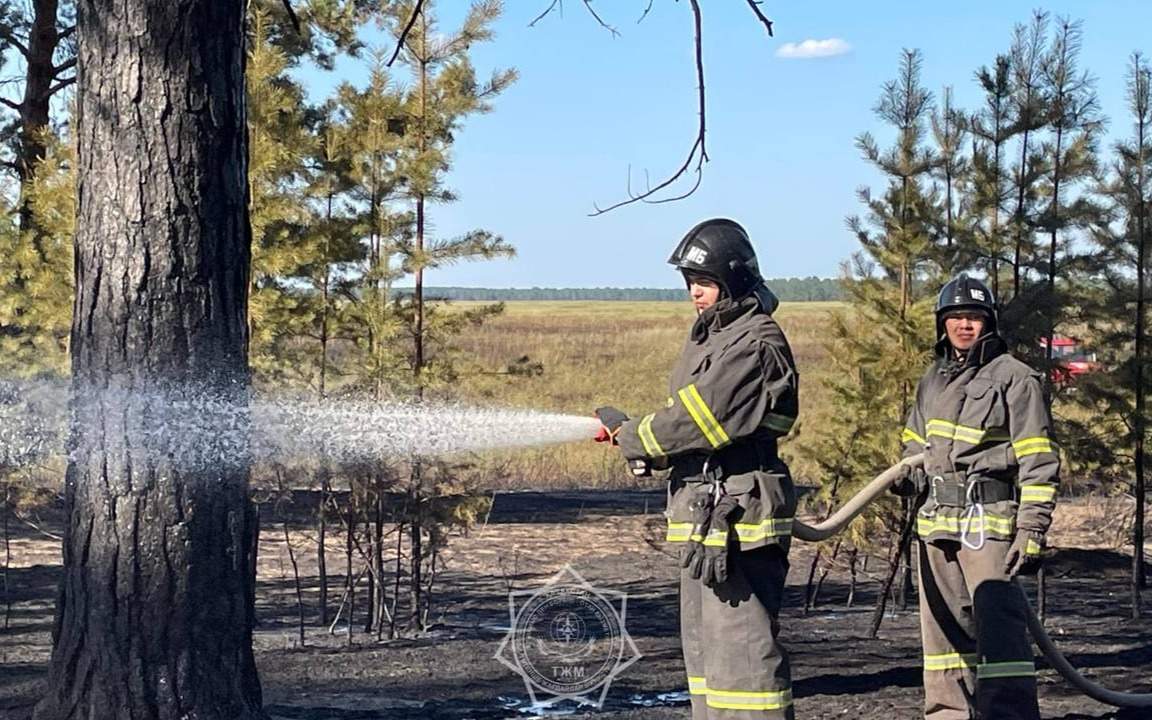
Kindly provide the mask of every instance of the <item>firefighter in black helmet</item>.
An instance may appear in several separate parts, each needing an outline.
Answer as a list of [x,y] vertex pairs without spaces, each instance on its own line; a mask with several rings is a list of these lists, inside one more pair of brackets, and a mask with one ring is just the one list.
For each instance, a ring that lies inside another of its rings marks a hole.
[[791,430],[797,415],[798,376],[788,342],[772,315],[779,302],[764,284],[748,234],[733,220],[715,219],[700,223],[684,237],[668,261],[682,272],[698,315],[671,377],[670,394],[663,408],[632,421],[615,408],[601,408],[602,438],[616,441],[628,462],[670,469],[667,540],[680,548],[682,641],[694,720],[776,719],[793,717],[789,663],[778,639],[778,618],[788,565],[787,556],[796,501],[789,470],[778,455],[777,441]]
[[936,360],[921,379],[914,404],[902,434],[905,455],[925,452],[923,472],[912,471],[897,492],[927,494],[917,518],[920,612],[924,654],[925,717],[931,720],[957,720],[975,717],[1000,720],[1039,720],[1033,657],[1025,623],[1026,603],[1011,578],[1036,570],[1054,508],[1060,462],[1040,375],[1009,354],[999,333],[995,299],[985,284],[963,273],[943,286],[936,307]]

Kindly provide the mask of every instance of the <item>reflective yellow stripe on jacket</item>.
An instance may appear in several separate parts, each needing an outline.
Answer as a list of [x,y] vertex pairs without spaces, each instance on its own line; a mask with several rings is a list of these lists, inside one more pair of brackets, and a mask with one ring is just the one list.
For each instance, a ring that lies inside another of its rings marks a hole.
[[678,396],[690,415],[705,437],[714,448],[718,448],[730,442],[730,438],[700,395],[694,383],[678,390]]
[[677,522],[669,521],[667,525],[666,541],[671,542],[688,542],[689,540],[701,542],[705,539],[699,531],[699,527],[690,522]]
[[[790,537],[793,523],[793,518],[767,518],[758,523],[738,523],[733,527],[740,542],[755,542],[772,538]],[[712,529],[706,536],[701,534],[698,527],[690,522],[677,522],[669,521],[667,525],[666,542],[683,542],[694,541],[713,546],[722,546],[727,544],[729,534]]]
[[1037,503],[1041,503],[1053,501],[1056,495],[1056,487],[1051,485],[1033,485],[1020,487],[1020,501],[1026,503],[1030,502]]
[[985,442],[1009,441],[1010,437],[1007,433],[1001,430],[985,430],[956,424],[946,420],[933,418],[926,422],[926,433],[928,437],[936,436],[954,440],[974,445],[978,445]]
[[978,515],[966,523],[959,517],[938,516],[917,518],[917,533],[922,537],[938,532],[958,533],[964,531],[975,533],[985,531],[994,533],[998,535],[1010,535],[1014,532],[1015,518],[990,514],[986,514],[982,519]]
[[1054,446],[1050,438],[1040,436],[1038,437],[1031,437],[1013,441],[1012,446],[1017,458],[1021,458],[1031,455],[1042,453],[1055,453]]
[[910,428],[905,427],[901,434],[901,442],[904,443],[914,441],[922,445],[927,445],[925,438]]
[[734,528],[741,542],[754,542],[770,538],[787,537],[791,536],[793,522],[793,518],[767,518],[758,523],[737,523]]
[[637,426],[637,433],[647,454],[652,457],[662,457],[666,455],[663,449],[658,442],[652,430],[651,425],[654,418],[654,414],[645,415]]

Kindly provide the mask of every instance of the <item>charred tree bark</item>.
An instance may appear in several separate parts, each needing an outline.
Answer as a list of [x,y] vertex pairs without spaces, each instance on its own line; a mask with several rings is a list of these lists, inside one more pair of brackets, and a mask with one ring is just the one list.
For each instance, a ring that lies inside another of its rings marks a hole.
[[326,466],[321,469],[321,485],[320,498],[317,510],[317,555],[319,590],[319,621],[321,625],[327,625],[329,620],[328,595],[328,579],[326,553],[327,511],[330,495],[331,497],[329,473]]
[[891,558],[888,570],[877,599],[870,625],[868,638],[875,639],[878,635],[879,629],[882,623],[888,600],[893,587],[897,572],[901,565],[901,560],[906,548],[910,546],[915,520],[915,513],[905,516],[898,541]]
[[[35,720],[241,720],[265,718],[251,644],[252,594],[249,562],[254,521],[249,495],[244,412],[248,386],[246,310],[250,250],[244,93],[243,4],[237,0],[86,0],[78,4],[79,59],[76,296],[71,339],[73,389],[72,452],[65,482],[67,525],[46,695],[33,711]],[[196,447],[228,462],[184,462],[189,437],[156,429],[175,418],[168,400],[193,383],[219,407],[232,408],[228,433],[209,429],[193,439]]]

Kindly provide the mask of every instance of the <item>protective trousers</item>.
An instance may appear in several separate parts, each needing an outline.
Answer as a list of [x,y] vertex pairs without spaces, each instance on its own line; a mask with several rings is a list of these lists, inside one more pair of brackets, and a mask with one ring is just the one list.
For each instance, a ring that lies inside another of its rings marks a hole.
[[728,580],[711,588],[681,571],[681,634],[694,720],[792,720],[793,715],[789,664],[787,654],[778,642],[779,624],[778,619],[788,567],[786,552],[782,547],[770,546],[747,551],[730,550]]
[[920,614],[924,656],[925,717],[929,720],[1040,720],[1032,649],[1026,626],[1027,607],[1021,591],[1010,581],[1003,568],[1009,542],[987,538],[982,548],[977,551],[954,541],[918,542]]

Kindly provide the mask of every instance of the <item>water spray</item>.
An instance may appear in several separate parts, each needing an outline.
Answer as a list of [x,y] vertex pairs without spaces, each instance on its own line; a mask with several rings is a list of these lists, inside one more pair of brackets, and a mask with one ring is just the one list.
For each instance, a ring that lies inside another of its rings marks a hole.
[[[209,387],[184,385],[144,391],[108,389],[71,399],[75,447],[89,440],[106,445],[123,445],[130,454],[158,454],[174,467],[198,471],[225,468],[248,462],[292,462],[321,457],[337,464],[361,464],[400,458],[449,456],[470,452],[569,442],[591,438],[599,426],[596,418],[518,409],[486,408],[440,403],[370,402],[338,399],[326,400],[257,397],[241,402]],[[68,454],[69,389],[64,384],[7,382],[0,386],[0,468],[21,466],[40,456]],[[87,438],[85,417],[97,414],[106,428],[100,438]]]

